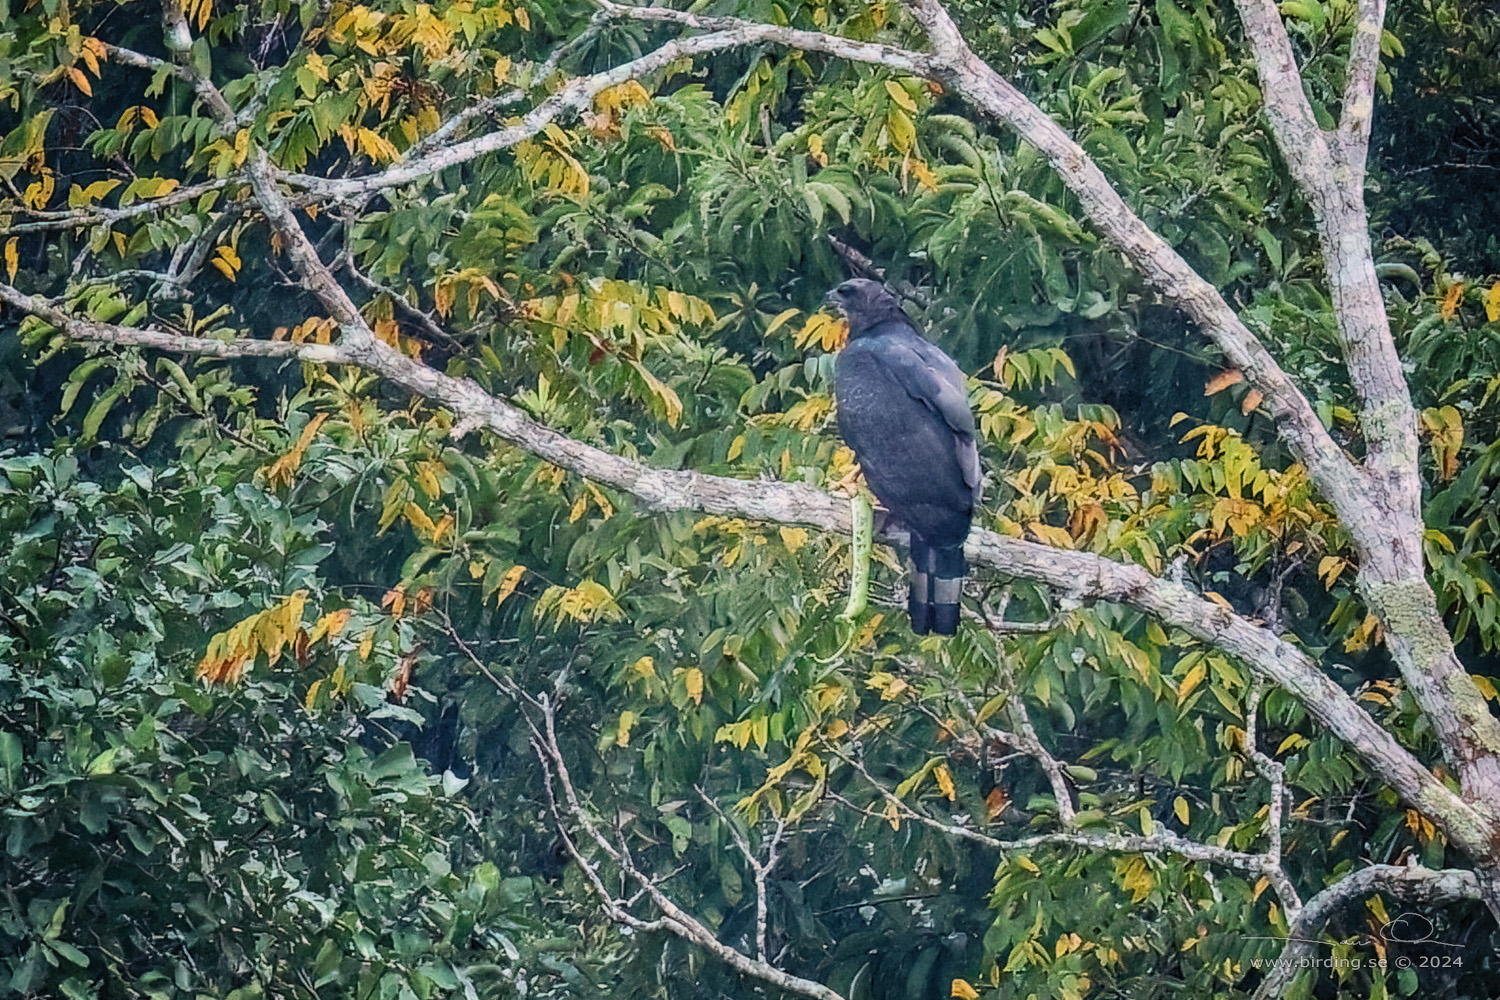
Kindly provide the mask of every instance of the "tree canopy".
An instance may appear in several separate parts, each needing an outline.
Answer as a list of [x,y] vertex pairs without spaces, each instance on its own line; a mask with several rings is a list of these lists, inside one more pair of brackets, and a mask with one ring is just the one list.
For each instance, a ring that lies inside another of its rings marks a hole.
[[[818,997],[1491,996],[1500,883],[1500,725],[1496,719],[1500,450],[1499,15],[1476,0],[873,0],[705,0],[685,9],[594,1],[34,0],[0,7],[0,947],[0,988],[22,997]],[[986,480],[959,635],[917,638],[905,624],[900,525],[880,525],[868,611],[842,614],[863,559],[849,533],[858,469],[836,434],[831,374],[844,329],[819,303],[847,276],[882,279],[967,375]]]

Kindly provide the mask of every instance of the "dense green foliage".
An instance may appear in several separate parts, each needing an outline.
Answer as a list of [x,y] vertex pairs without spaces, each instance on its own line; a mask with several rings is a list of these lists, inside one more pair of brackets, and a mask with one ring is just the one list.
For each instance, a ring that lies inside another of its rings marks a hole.
[[[586,806],[722,941],[748,953],[755,938],[755,890],[735,834],[761,846],[788,823],[769,891],[769,955],[855,1000],[947,996],[958,978],[985,996],[1238,996],[1254,987],[1286,921],[1264,878],[1180,858],[1046,846],[1005,853],[896,813],[878,786],[941,822],[1005,839],[1054,829],[1059,806],[1042,767],[994,736],[1029,723],[1067,770],[1085,831],[1177,834],[1249,852],[1265,843],[1267,784],[1242,753],[1249,674],[1224,656],[1136,614],[981,577],[987,610],[1051,628],[1003,638],[972,622],[950,643],[912,638],[897,607],[898,553],[878,552],[875,611],[851,634],[841,621],[848,540],[723,518],[657,513],[491,439],[450,437],[452,418],[356,372],[73,346],[43,324],[8,313],[0,340],[0,422],[12,445],[0,461],[0,989],[24,997],[767,996],[680,938],[621,934],[601,910],[551,816],[523,710],[495,678],[556,700],[561,745]],[[1178,573],[1293,636],[1409,746],[1434,758],[1431,738],[1348,583],[1348,544],[1245,385],[1084,224],[1045,161],[932,84],[808,54],[749,47],[603,91],[582,119],[374,196],[301,203],[298,215],[383,338],[509,399],[560,432],[657,466],[836,487],[852,470],[831,421],[832,324],[816,308],[860,254],[911,293],[911,311],[971,375],[986,473],[985,527]],[[590,73],[634,57],[673,31],[590,22],[586,4],[544,2],[191,3],[194,61],[242,114],[243,132],[220,136],[184,79],[106,58],[94,39],[165,58],[155,3],[46,1],[0,12],[0,227],[9,282],[95,318],[213,337],[328,337],[335,332],[234,180],[252,142],[285,171],[359,177],[431,150],[422,138],[469,103],[519,91],[480,131],[548,91],[536,66],[572,38],[561,72]],[[1245,311],[1350,450],[1360,451],[1310,223],[1258,118],[1259,91],[1232,12],[1213,2],[961,1],[952,8],[977,47],[1085,145],[1138,213]],[[1371,194],[1390,302],[1430,448],[1427,546],[1434,584],[1478,675],[1500,635],[1496,576],[1500,303],[1493,188],[1454,196],[1420,160],[1457,120],[1494,135],[1496,18],[1476,3],[1394,4],[1385,122],[1421,142],[1379,141],[1382,186]],[[1441,837],[1279,691],[1266,693],[1258,747],[1287,765],[1287,870],[1305,897],[1365,861],[1460,863]],[[1433,913],[1437,941],[1464,946],[1456,968],[1307,975],[1301,996],[1491,995],[1496,961],[1478,905]],[[895,4],[722,2],[705,9],[894,43],[915,37]],[[1351,4],[1310,0],[1286,5],[1315,99],[1336,101]],[[1333,955],[1447,954],[1383,939],[1380,902],[1353,905],[1327,933]],[[221,179],[225,186],[129,219],[97,215]],[[605,860],[609,888],[634,891]]]

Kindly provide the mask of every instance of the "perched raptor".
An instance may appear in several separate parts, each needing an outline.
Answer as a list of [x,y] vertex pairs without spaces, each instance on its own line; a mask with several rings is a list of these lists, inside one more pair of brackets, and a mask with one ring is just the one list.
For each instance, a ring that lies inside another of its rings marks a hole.
[[953,360],[922,336],[895,299],[879,282],[852,278],[829,291],[825,302],[841,311],[849,322],[849,341],[838,356],[834,370],[838,425],[876,498],[911,532],[912,572],[908,606],[914,633],[953,635],[959,618],[959,596],[966,568],[962,549],[982,487],[973,414],[968,405],[965,378]]

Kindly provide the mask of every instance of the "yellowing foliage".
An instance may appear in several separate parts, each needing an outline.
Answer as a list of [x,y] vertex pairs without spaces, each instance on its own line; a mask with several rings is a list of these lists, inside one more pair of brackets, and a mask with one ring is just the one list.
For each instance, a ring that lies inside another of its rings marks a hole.
[[270,608],[245,618],[231,628],[212,637],[204,654],[196,666],[195,674],[206,682],[217,684],[234,684],[240,681],[246,669],[260,652],[266,655],[269,665],[274,666],[289,643],[294,642],[300,627],[307,591],[299,590]]
[[607,589],[593,580],[586,580],[571,589],[558,585],[550,586],[538,600],[534,610],[535,617],[540,621],[551,613],[557,626],[569,621],[585,623],[597,620],[618,621],[623,618],[623,613]]
[[268,484],[273,488],[280,486],[290,487],[296,472],[319,429],[329,416],[325,413],[320,413],[310,420],[291,449],[279,457],[264,470]]

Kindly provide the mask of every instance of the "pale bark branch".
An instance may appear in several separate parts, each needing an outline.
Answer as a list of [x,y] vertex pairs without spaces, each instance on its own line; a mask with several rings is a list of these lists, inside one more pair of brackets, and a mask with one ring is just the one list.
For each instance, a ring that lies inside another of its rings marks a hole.
[[1343,508],[1352,509],[1365,497],[1353,464],[1326,431],[1310,404],[1262,344],[1214,287],[1199,276],[1184,259],[1129,208],[1091,158],[1060,126],[969,49],[939,0],[909,0],[908,6],[927,33],[935,51],[927,54],[851,41],[834,36],[656,7],[629,7],[602,0],[594,0],[607,9],[635,19],[660,21],[714,32],[714,36],[743,43],[767,42],[881,66],[900,72],[929,77],[949,85],[980,112],[1004,124],[1043,154],[1075,197],[1096,229],[1171,302],[1184,311],[1263,394],[1291,449],[1326,494],[1339,496]]
[[228,359],[255,357],[293,358],[327,364],[349,362],[344,352],[337,346],[260,340],[224,340],[194,337],[153,328],[126,327],[75,316],[48,300],[22,293],[0,281],[0,300],[23,312],[40,318],[72,340],[84,343],[100,343],[123,347],[138,347],[172,353]]
[[397,290],[379,282],[358,268],[351,255],[346,253],[329,269],[334,270],[342,269],[347,272],[356,284],[373,293],[386,295],[397,309],[420,328],[422,337],[454,350],[461,349],[461,343],[439,325],[433,317]]
[[98,225],[110,225],[145,215],[151,215],[241,182],[239,177],[229,177],[178,188],[162,196],[118,208],[99,207],[66,211],[29,211],[18,206],[14,209],[37,221],[21,222],[0,229],[0,235],[21,235],[34,232],[46,232],[85,228]]
[[731,819],[713,798],[701,787],[695,787],[697,794],[718,816],[750,868],[756,891],[756,957],[761,960],[767,960],[768,890],[768,876],[780,859],[779,850],[786,830],[787,822],[785,817],[777,817],[776,828],[767,845],[766,859],[762,861]]
[[[1047,843],[1107,851],[1131,853],[1172,853],[1188,859],[1207,862],[1265,876],[1289,915],[1294,917],[1302,908],[1301,898],[1281,862],[1279,823],[1280,809],[1274,810],[1277,829],[1272,848],[1260,853],[1237,851],[1181,837],[1164,828],[1148,835],[1100,834],[1071,829],[1010,840],[993,837],[966,825],[943,822],[911,806],[879,782],[860,761],[831,746],[828,750],[859,774],[870,787],[900,816],[953,837],[1003,851],[1027,850]],[[1041,745],[1033,729],[1026,739],[983,724],[986,735],[999,740],[1046,765],[1050,762],[1049,777],[1054,770],[1062,787],[1054,786],[1060,807],[1060,820],[1065,827],[1074,827],[1075,819],[1061,765]],[[890,821],[888,815],[861,807],[838,793],[831,792],[827,795],[868,818]],[[964,700],[972,716],[973,707]]]
[[1348,62],[1340,117],[1339,130],[1343,144],[1342,154],[1350,164],[1364,164],[1367,157],[1374,106],[1374,94],[1381,51],[1380,47],[1386,8],[1386,0],[1359,0]]
[[1286,796],[1285,767],[1258,748],[1258,711],[1268,685],[1263,677],[1257,676],[1253,678],[1245,710],[1246,727],[1244,733],[1245,751],[1255,771],[1267,780],[1269,786],[1267,827],[1268,845],[1264,855],[1266,862],[1265,872],[1276,887],[1288,917],[1294,919],[1302,909],[1302,902],[1283,866],[1283,821]]
[[[176,75],[190,83],[217,124],[219,134],[232,137],[239,127],[233,108],[209,78],[196,71],[187,61],[192,44],[192,38],[182,5],[171,0],[164,0],[161,9],[165,44],[181,61],[177,64]],[[116,47],[115,52],[124,52]]]
[[[1002,710],[1010,719],[1013,730],[1004,730],[980,721],[978,712],[970,699],[963,691],[954,689],[953,694],[963,706],[973,725],[989,737],[1035,760],[1046,776],[1057,804],[1059,821],[1064,828],[1072,828],[1076,819],[1071,787],[1064,766],[1041,741],[1031,720],[1020,686],[1017,682],[1008,657],[1002,653],[998,682],[1009,695]],[[981,605],[981,613],[987,627],[999,637],[1008,624],[1040,626],[1045,629],[1055,628],[1055,621],[1036,623],[1005,623],[1004,618],[1010,595],[1008,587],[995,611]]]
[[[311,197],[358,196],[413,180],[525,139],[563,112],[581,110],[601,90],[688,56],[761,42],[820,52],[943,81],[982,112],[1008,125],[1052,163],[1095,227],[1163,293],[1193,318],[1264,394],[1287,442],[1344,520],[1362,553],[1361,587],[1386,622],[1393,653],[1469,787],[1476,772],[1487,780],[1495,769],[1500,729],[1457,661],[1422,575],[1416,513],[1415,425],[1382,313],[1371,315],[1370,288],[1378,306],[1361,199],[1338,203],[1339,221],[1324,226],[1335,299],[1355,317],[1345,331],[1351,374],[1362,393],[1371,451],[1367,466],[1386,477],[1366,475],[1333,443],[1300,392],[1219,294],[1127,207],[1099,169],[1060,127],[969,50],[938,0],[909,0],[933,44],[933,55],[815,33],[657,8],[623,8],[603,0],[612,13],[709,29],[711,34],[681,39],[607,72],[573,80],[514,125],[364,177],[341,180],[278,174],[260,149],[251,150],[244,173],[298,272],[345,332],[339,347],[198,339],[83,320],[0,283],[0,299],[45,319],[74,339],[218,356],[282,356],[359,365],[455,412],[462,427],[487,426],[501,438],[551,463],[633,495],[647,510],[694,510],[847,532],[847,504],[807,486],[734,480],[685,471],[658,470],[558,434],[467,380],[450,378],[380,343],[298,225],[277,180],[299,186]],[[1182,587],[1129,565],[975,530],[967,546],[973,562],[1085,597],[1129,604],[1241,660],[1259,675],[1287,690],[1411,804],[1437,822],[1458,846],[1478,861],[1493,857],[1494,819],[1450,791],[1296,647]],[[1288,86],[1283,66],[1270,60],[1267,115],[1303,128],[1301,84],[1282,119],[1268,105]],[[181,65],[221,128],[233,127],[233,112],[211,84]],[[1265,18],[1268,0],[1240,0],[1241,8]],[[168,14],[169,44],[182,31]],[[1428,628],[1440,636],[1435,656]]]
[[[446,615],[434,608],[448,636],[472,664],[503,693],[517,702],[543,777],[543,789],[556,826],[570,857],[577,863],[609,919],[637,931],[665,931],[704,950],[738,972],[810,1000],[845,1000],[840,994],[819,983],[790,974],[770,963],[765,957],[763,897],[757,958],[752,958],[719,941],[708,927],[676,905],[650,876],[638,869],[626,848],[614,845],[591,817],[575,787],[557,736],[554,704],[547,696],[532,696],[510,678],[495,674],[462,638]],[[587,860],[574,839],[579,829],[640,888],[630,898],[621,898],[608,890],[598,872],[598,865]],[[762,877],[775,866],[784,824],[779,823],[766,862],[759,862],[727,819],[735,839]],[[631,906],[642,897],[649,898],[663,916],[648,921],[631,913]],[[718,811],[718,806],[699,789],[699,793]],[[561,786],[563,794],[560,802],[553,785]]]
[[[1214,864],[1253,874],[1263,874],[1266,870],[1265,855],[1237,851],[1184,838],[1165,830],[1147,836],[1109,833],[1088,833],[1077,831],[1061,831],[1011,839],[996,838],[967,826],[945,823],[909,807],[873,779],[869,780],[887,801],[896,803],[901,818],[930,828],[956,839],[963,839],[1001,852],[1023,852],[1043,846],[1074,847],[1103,852],[1146,854],[1172,854],[1188,860]],[[890,822],[885,814],[862,806],[836,792],[828,792],[829,797],[864,817],[882,822]]]

